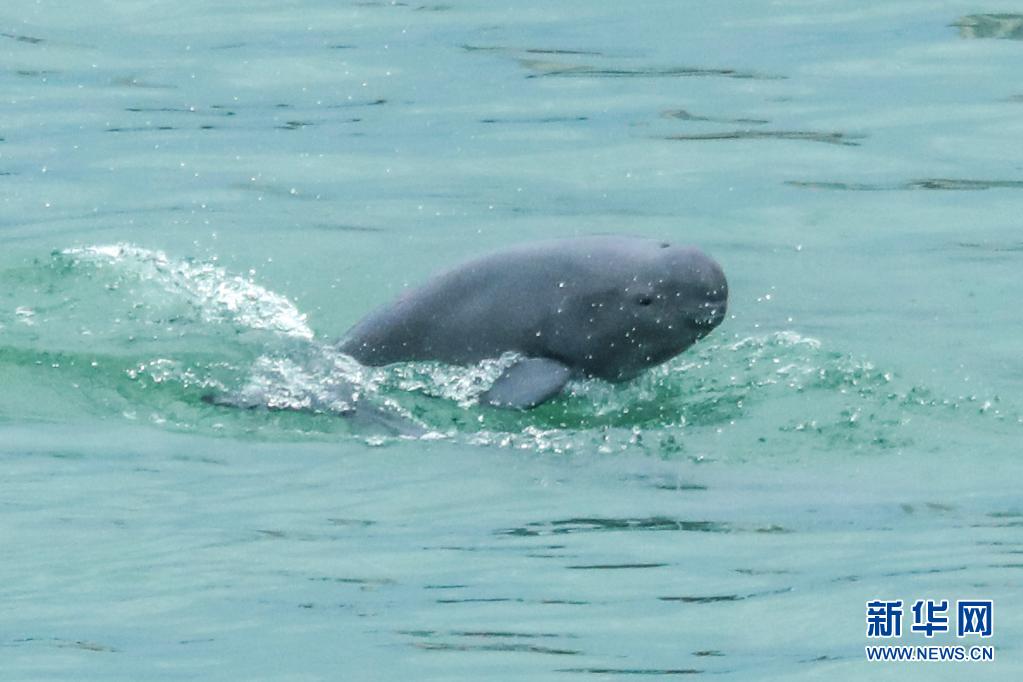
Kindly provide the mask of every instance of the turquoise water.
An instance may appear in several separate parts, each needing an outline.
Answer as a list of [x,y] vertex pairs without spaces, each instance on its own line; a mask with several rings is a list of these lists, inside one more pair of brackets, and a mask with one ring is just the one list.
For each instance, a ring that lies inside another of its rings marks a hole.
[[[7,679],[661,679],[705,674],[728,679],[1017,679],[1023,672],[1023,514],[1017,446],[1023,433],[1018,306],[1023,188],[1022,8],[1010,3],[911,2],[643,3],[382,3],[12,2],[0,8],[0,207],[0,677]],[[626,386],[579,381],[570,396],[522,415],[481,408],[472,401],[500,367],[454,368],[425,364],[365,370],[332,350],[331,343],[363,314],[439,269],[492,249],[529,239],[606,232],[664,237],[700,245],[724,265],[731,287],[730,319],[692,350]],[[994,664],[878,664],[865,661],[865,600],[994,599]],[[287,410],[236,410],[202,402],[211,391],[262,397]],[[349,382],[387,421],[341,419]]]

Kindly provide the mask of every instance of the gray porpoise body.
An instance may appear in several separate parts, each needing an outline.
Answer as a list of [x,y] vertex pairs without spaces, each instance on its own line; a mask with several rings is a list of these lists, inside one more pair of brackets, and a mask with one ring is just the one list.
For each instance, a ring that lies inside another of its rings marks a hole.
[[[563,366],[567,376],[590,376],[612,381],[626,380],[679,354],[720,324],[727,308],[727,283],[720,265],[698,249],[657,240],[623,236],[596,236],[535,242],[492,253],[442,273],[360,320],[340,341],[339,349],[366,365],[383,365],[405,361],[434,361],[465,365],[511,352],[552,362],[542,369]],[[528,399],[520,407],[539,403]]]

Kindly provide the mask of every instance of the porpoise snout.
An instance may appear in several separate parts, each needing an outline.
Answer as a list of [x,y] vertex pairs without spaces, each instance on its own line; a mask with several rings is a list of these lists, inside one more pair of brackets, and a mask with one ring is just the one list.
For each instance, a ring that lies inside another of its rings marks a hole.
[[727,311],[728,289],[727,279],[721,266],[713,259],[697,249],[691,249],[689,257],[694,298],[698,301],[693,316],[694,325],[708,332],[719,325],[724,319]]

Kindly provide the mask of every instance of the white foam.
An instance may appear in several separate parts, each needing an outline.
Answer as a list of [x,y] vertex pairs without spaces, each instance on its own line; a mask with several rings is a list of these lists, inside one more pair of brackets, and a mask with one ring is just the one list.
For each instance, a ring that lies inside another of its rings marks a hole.
[[171,259],[164,252],[121,243],[110,245],[98,245],[66,249],[60,253],[81,262],[114,266],[156,285],[173,294],[183,295],[199,310],[203,320],[210,322],[229,322],[253,329],[270,330],[290,337],[312,339],[314,334],[306,321],[306,315],[300,312],[289,299],[265,288],[244,277],[228,273],[225,269],[210,263],[185,259]]

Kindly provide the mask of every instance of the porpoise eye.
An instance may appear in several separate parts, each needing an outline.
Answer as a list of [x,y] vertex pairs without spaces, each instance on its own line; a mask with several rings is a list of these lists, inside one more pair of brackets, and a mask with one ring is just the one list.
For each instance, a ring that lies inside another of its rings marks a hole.
[[637,303],[642,306],[647,306],[651,305],[653,301],[652,297],[646,295],[642,295],[637,299]]
[[663,249],[665,248],[669,248],[670,247],[670,243],[666,242],[661,242],[659,246]]

